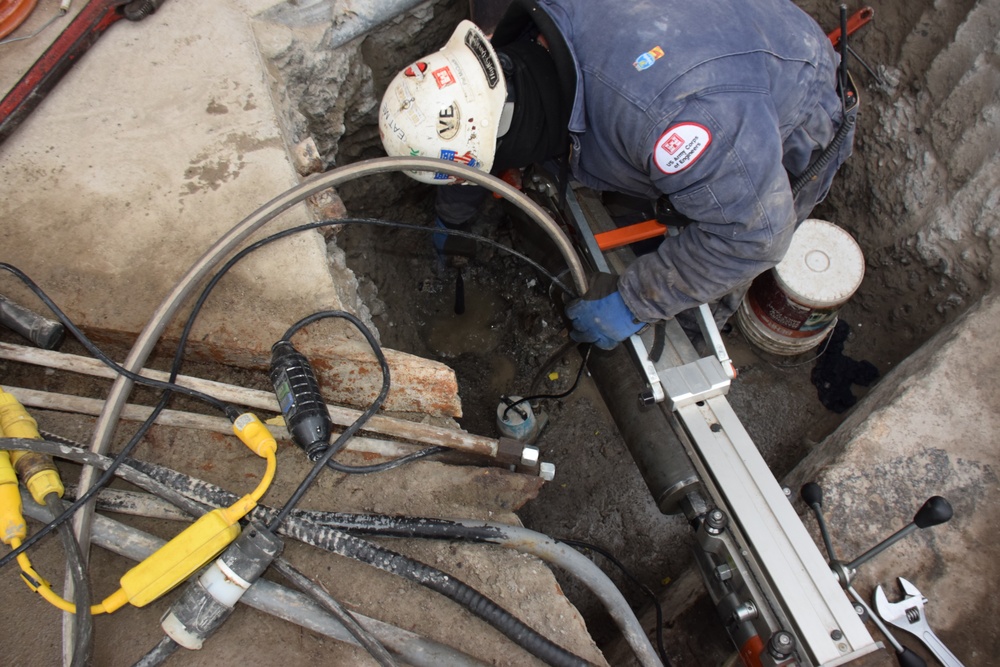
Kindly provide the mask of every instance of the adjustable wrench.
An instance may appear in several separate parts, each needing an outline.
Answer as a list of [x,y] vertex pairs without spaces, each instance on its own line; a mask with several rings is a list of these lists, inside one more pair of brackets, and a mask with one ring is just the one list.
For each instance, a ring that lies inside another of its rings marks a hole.
[[924,608],[927,600],[914,585],[905,579],[900,577],[898,581],[904,593],[904,598],[898,602],[889,602],[881,585],[874,591],[874,605],[878,614],[884,621],[913,634],[922,641],[940,662],[946,667],[965,667],[933,632],[927,623]]

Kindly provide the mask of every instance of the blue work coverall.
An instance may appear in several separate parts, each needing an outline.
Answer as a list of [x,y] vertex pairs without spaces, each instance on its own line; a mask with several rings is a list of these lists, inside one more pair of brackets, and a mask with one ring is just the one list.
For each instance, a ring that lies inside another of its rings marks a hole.
[[803,172],[831,142],[845,116],[837,86],[838,55],[817,22],[788,0],[639,0],[628,2],[601,0],[538,0],[537,4],[562,35],[575,63],[577,84],[569,126],[572,145],[570,164],[574,178],[590,188],[656,199],[666,194],[674,209],[695,222],[666,238],[656,252],[640,256],[623,275],[618,285],[626,305],[643,321],[665,320],[687,309],[736,295],[724,316],[731,313],[754,277],[780,262],[796,227],[826,195],[836,170],[851,153],[854,126],[829,164],[793,197],[790,181]]

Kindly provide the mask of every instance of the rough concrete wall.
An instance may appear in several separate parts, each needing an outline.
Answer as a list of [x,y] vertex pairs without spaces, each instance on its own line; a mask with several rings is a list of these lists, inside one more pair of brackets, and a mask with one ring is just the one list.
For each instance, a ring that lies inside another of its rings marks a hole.
[[[386,84],[403,65],[444,42],[465,9],[464,3],[448,0],[419,3],[412,0],[396,0],[376,6],[358,6],[348,0],[319,0],[307,3],[279,3],[256,15],[253,24],[263,62],[270,77],[272,98],[281,119],[287,147],[302,177],[363,158],[381,155],[376,110]],[[347,266],[344,253],[336,241],[337,229],[325,230],[329,267],[341,301],[369,325],[382,307],[373,282],[359,279]],[[324,192],[321,201],[312,201],[315,220],[338,218],[349,214],[336,192]],[[381,23],[376,22],[398,8],[402,12]]]
[[[990,290],[998,274],[997,208],[1000,165],[996,159],[1000,134],[1000,41],[1000,4],[988,0],[956,2],[880,3],[873,23],[855,36],[853,45],[884,81],[880,85],[854,60],[855,79],[863,83],[861,121],[854,154],[826,203],[831,218],[855,234],[866,253],[869,274],[857,298],[859,305],[884,320],[885,327],[900,334],[900,359]],[[824,5],[816,15],[836,17],[835,7]]]
[[[284,115],[289,144],[296,145],[310,137],[315,141],[323,169],[350,162],[367,148],[379,145],[376,110],[387,81],[404,65],[422,53],[442,45],[462,14],[464,4],[453,0],[434,0],[422,3],[395,1],[386,5],[392,8],[414,7],[373,27],[371,16],[361,16],[347,0],[319,2],[295,11],[296,3],[282,3],[256,17],[254,29],[260,43],[262,56],[271,75],[275,100]],[[327,6],[325,13],[314,10],[316,4]]]
[[[930,495],[944,496],[954,508],[954,518],[946,524],[918,531],[861,566],[854,585],[866,599],[876,584],[884,585],[890,599],[898,599],[894,577],[908,578],[928,599],[928,616],[935,631],[965,664],[995,664],[1000,647],[1000,636],[993,630],[1000,605],[985,582],[997,580],[996,535],[1000,499],[996,495],[998,454],[996,434],[1000,426],[1000,392],[991,371],[1000,359],[996,323],[1000,315],[1000,299],[990,294],[938,334],[884,379],[839,429],[806,457],[785,481],[796,491],[803,482],[816,481],[824,488],[824,509],[840,558],[853,559],[907,524],[921,505]],[[814,520],[803,519],[820,545]],[[899,637],[914,642],[902,632]]]

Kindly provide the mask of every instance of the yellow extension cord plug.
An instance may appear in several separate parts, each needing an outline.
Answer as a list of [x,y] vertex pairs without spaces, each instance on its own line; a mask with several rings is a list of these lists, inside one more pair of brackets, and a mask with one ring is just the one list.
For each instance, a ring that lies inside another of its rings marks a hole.
[[[0,451],[0,539],[5,544],[17,548],[27,535],[27,528],[22,511],[22,506],[17,477],[7,451]],[[4,431],[0,430],[0,438]]]
[[[11,462],[35,501],[41,505],[45,505],[47,495],[55,492],[60,499],[64,494],[64,487],[56,467],[49,456],[34,452],[22,451],[13,451],[9,453]],[[37,423],[13,395],[0,389],[0,433],[9,438],[42,439],[37,427]]]
[[[129,603],[137,607],[145,606],[171,590],[223,551],[241,532],[239,521],[254,508],[273,480],[276,469],[276,441],[257,416],[248,413],[240,416],[234,423],[234,432],[253,452],[267,460],[267,468],[258,488],[229,507],[214,510],[203,516],[143,561],[128,571],[120,580],[121,588],[92,608],[92,613],[110,613]],[[5,543],[17,549],[26,535],[26,526],[22,514],[16,474],[7,451],[0,451],[0,535]],[[37,424],[11,395],[0,392],[0,436],[38,438]],[[64,611],[75,613],[75,606],[52,591],[50,586],[32,567],[26,555],[22,553],[18,558],[24,581],[48,601]],[[46,494],[56,489],[49,476],[40,476],[36,487]],[[17,435],[10,434],[7,428],[12,428]],[[62,495],[62,485],[59,481],[58,490]]]

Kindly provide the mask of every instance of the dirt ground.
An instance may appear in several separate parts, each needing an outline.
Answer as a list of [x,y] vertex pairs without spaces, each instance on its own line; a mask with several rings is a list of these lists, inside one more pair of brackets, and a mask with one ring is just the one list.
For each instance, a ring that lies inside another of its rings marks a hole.
[[[340,231],[337,242],[345,248],[348,265],[362,278],[363,290],[384,344],[445,362],[456,370],[463,406],[462,428],[472,432],[497,436],[496,411],[501,395],[559,395],[571,388],[582,363],[581,352],[568,341],[558,288],[551,290],[545,276],[518,259],[481,244],[473,261],[464,269],[465,313],[455,314],[455,269],[441,268],[426,233],[353,226]],[[555,463],[557,477],[517,514],[528,527],[549,535],[593,544],[613,555],[640,583],[658,595],[691,564],[691,530],[682,517],[660,514],[592,380],[584,373],[574,391],[563,398],[540,399],[538,406],[549,419],[537,442],[543,460]],[[816,351],[789,359],[762,354],[750,346],[735,327],[724,338],[740,372],[728,398],[779,479],[840,422],[842,416],[823,408],[810,378]],[[375,216],[423,225],[433,217],[425,190],[388,175],[381,184],[355,184],[341,190],[350,215]],[[472,231],[545,261],[500,203],[488,201]],[[599,605],[574,582],[556,572],[562,587],[587,620],[589,629],[599,643],[613,638],[609,622]],[[606,558],[596,555],[592,558],[608,572],[636,609],[649,605],[649,597]],[[706,664],[725,659],[731,650],[720,625],[707,641],[700,638],[695,655]],[[892,343],[858,336],[848,344],[847,354],[860,338],[867,354]],[[373,205],[375,191],[401,193],[387,208]],[[667,648],[691,659],[690,647]],[[851,323],[856,332],[864,332],[864,319]],[[708,620],[715,613],[708,608],[697,611]]]

